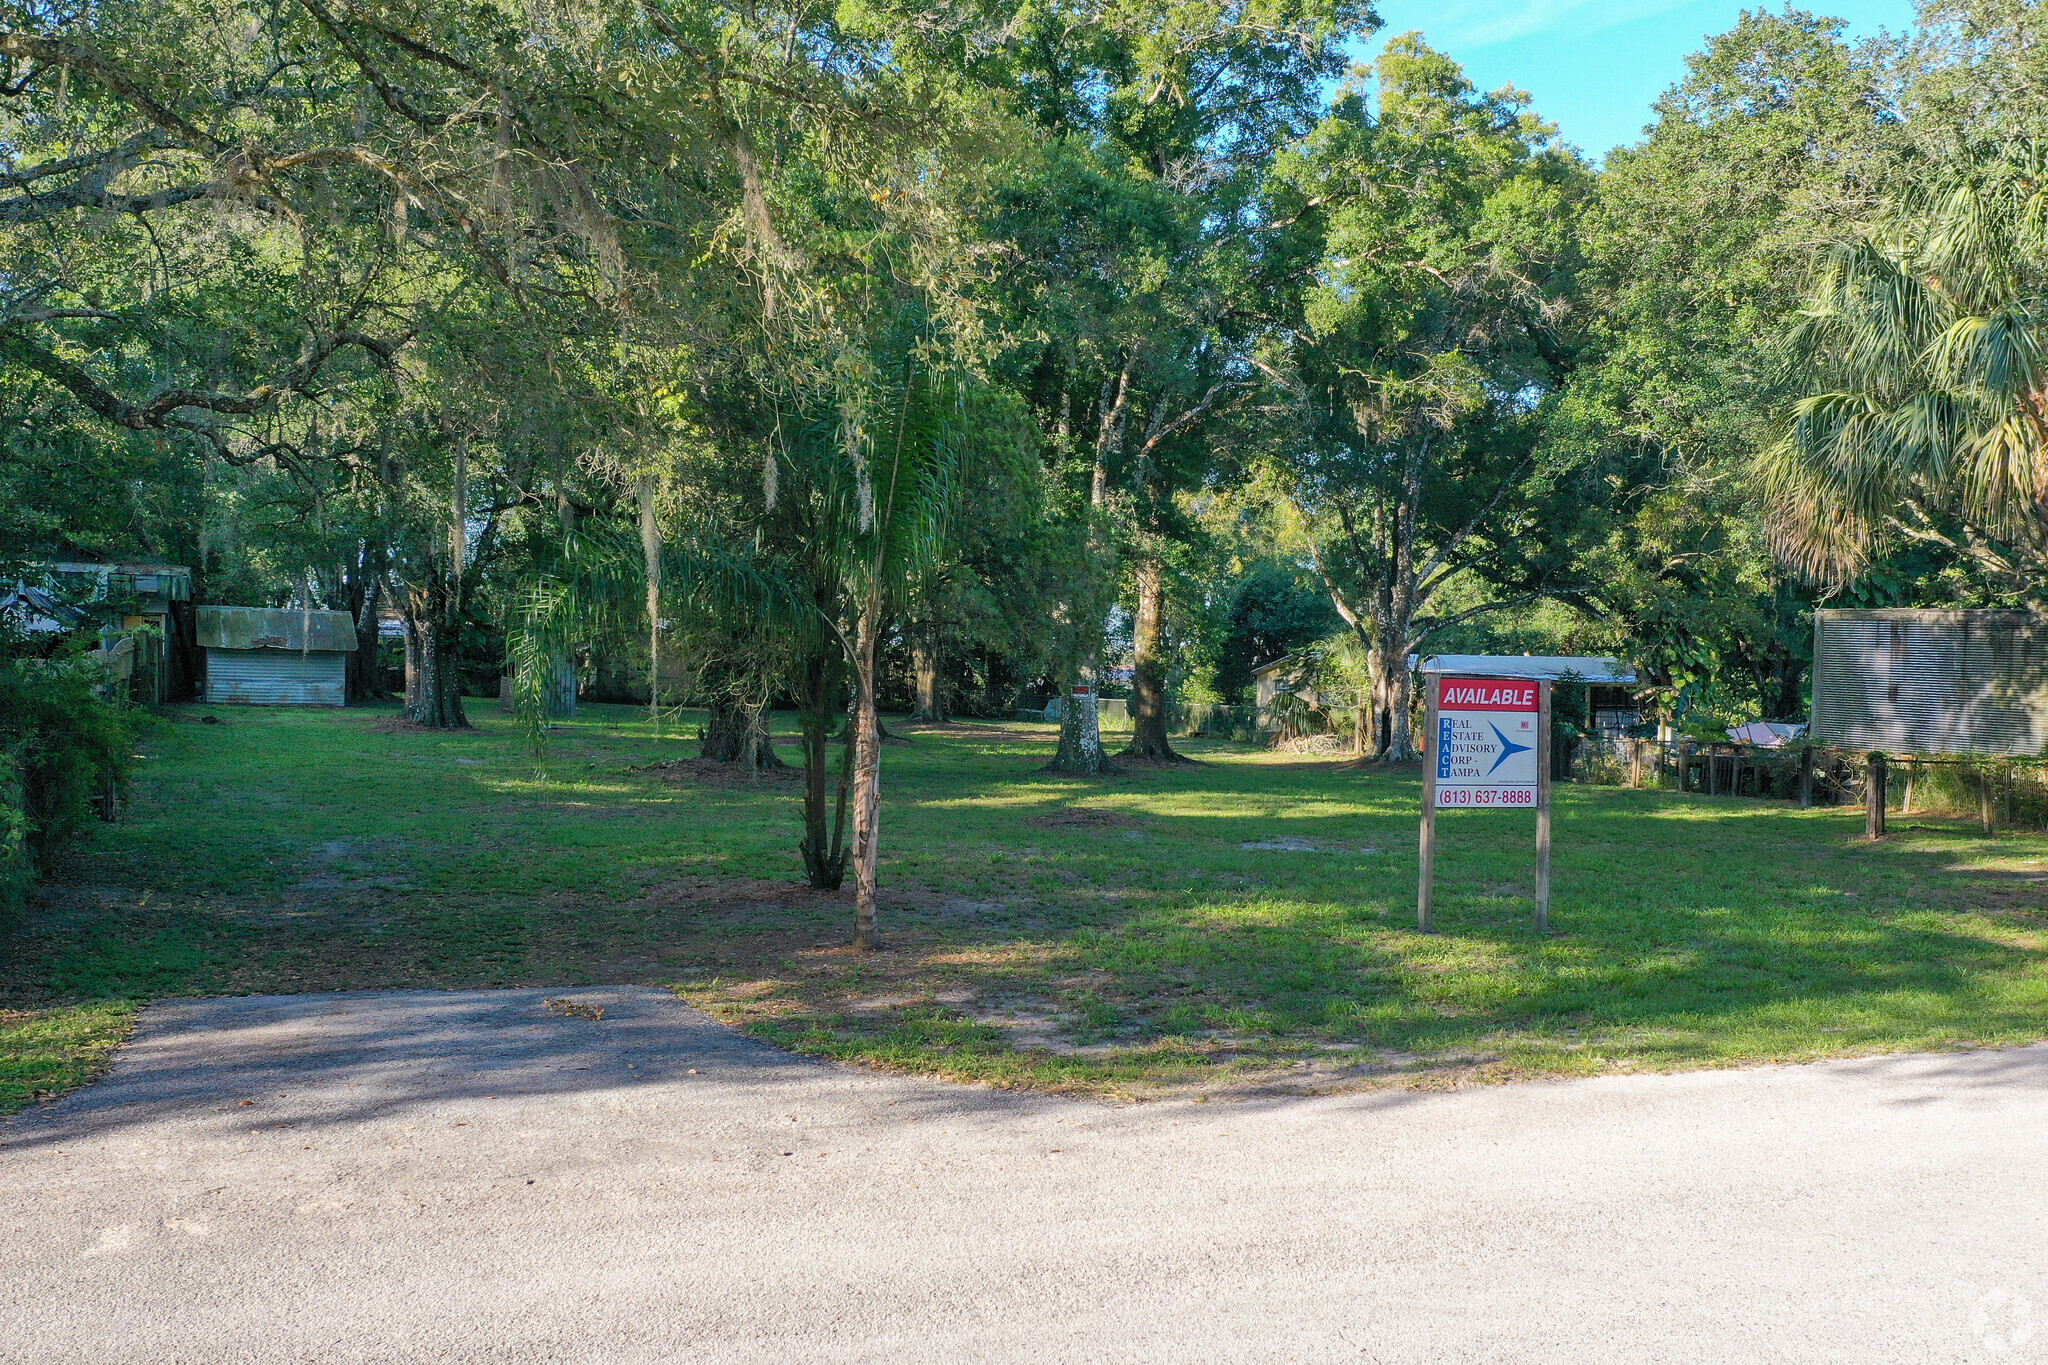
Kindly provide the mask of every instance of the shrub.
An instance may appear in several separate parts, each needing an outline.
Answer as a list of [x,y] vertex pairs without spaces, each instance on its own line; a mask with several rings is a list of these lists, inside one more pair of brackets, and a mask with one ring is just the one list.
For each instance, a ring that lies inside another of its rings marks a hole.
[[8,756],[0,756],[0,919],[20,904],[35,877],[35,860],[29,844],[25,786],[19,766]]
[[0,657],[0,905],[16,904],[33,876],[48,869],[62,848],[87,826],[103,794],[124,784],[138,720],[131,709],[103,698],[104,670],[80,658]]

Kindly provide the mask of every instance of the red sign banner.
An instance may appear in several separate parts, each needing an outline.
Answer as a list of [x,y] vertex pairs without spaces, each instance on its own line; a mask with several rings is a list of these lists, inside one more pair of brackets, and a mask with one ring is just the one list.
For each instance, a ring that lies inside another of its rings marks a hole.
[[1507,681],[1496,679],[1444,677],[1439,679],[1438,705],[1440,710],[1475,711],[1532,712],[1538,711],[1538,684],[1534,681]]

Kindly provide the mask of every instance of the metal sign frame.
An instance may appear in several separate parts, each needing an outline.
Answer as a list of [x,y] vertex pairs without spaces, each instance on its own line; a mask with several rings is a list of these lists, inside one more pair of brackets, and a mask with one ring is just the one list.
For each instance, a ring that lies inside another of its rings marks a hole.
[[1457,681],[1534,683],[1538,689],[1535,798],[1536,826],[1536,867],[1535,930],[1540,934],[1549,932],[1551,826],[1551,680],[1469,674],[1430,674],[1427,697],[1418,883],[1418,929],[1424,933],[1433,932],[1432,917],[1440,736],[1439,705],[1445,684]]

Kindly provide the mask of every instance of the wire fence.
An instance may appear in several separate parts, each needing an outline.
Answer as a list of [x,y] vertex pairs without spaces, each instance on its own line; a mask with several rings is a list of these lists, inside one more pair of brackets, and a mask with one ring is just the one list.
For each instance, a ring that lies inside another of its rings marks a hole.
[[1803,805],[1869,805],[1873,767],[1882,772],[1883,811],[1905,815],[1938,815],[1977,819],[1986,827],[2048,828],[2048,759],[1941,755],[1882,755],[1874,766],[1871,754],[1815,745],[1762,746],[1622,737],[1599,744],[1581,743],[1570,755],[1559,777],[1589,783],[1793,802]]

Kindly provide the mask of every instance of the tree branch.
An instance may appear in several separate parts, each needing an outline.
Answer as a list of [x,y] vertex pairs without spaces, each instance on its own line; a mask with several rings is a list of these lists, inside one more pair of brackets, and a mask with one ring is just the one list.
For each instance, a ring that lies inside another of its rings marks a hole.
[[1408,638],[1404,643],[1404,652],[1416,650],[1433,635],[1458,623],[1490,612],[1507,609],[1533,601],[1544,595],[1540,590],[1532,590],[1517,596],[1486,603],[1443,617],[1417,617],[1411,619]]
[[87,45],[69,40],[0,31],[0,56],[36,61],[89,73],[159,127],[177,135],[185,144],[217,153],[227,150],[227,145],[199,128],[174,110],[147,93],[130,74]]
[[1240,390],[1236,401],[1241,402],[1250,387],[1242,381],[1224,381],[1212,386],[1197,404],[1179,417],[1148,432],[1146,440],[1137,455],[1140,460],[1146,459],[1160,443],[1206,416],[1224,392],[1234,389]]
[[272,380],[239,394],[181,386],[165,389],[140,402],[129,401],[102,384],[82,367],[34,340],[20,317],[0,322],[0,354],[62,385],[104,421],[125,429],[143,431],[193,426],[189,421],[175,417],[184,408],[230,415],[247,415],[263,410],[287,392],[304,392],[335,352],[349,347],[365,350],[387,366],[393,363],[400,342],[394,344],[346,329],[310,337],[298,361]]
[[428,113],[416,107],[397,91],[371,61],[368,55],[320,0],[299,0],[302,7],[330,34],[373,87],[384,104],[402,117],[424,129],[438,130],[452,121],[449,115]]

